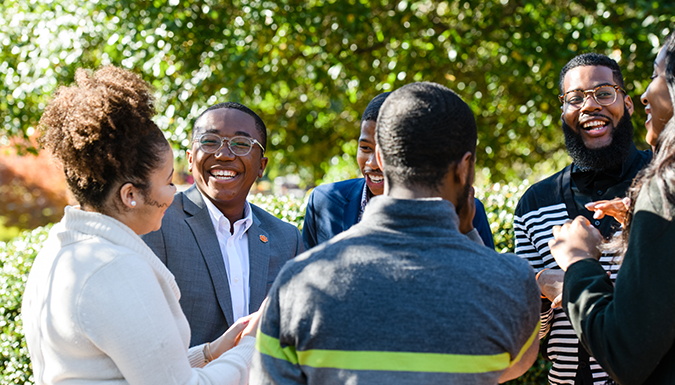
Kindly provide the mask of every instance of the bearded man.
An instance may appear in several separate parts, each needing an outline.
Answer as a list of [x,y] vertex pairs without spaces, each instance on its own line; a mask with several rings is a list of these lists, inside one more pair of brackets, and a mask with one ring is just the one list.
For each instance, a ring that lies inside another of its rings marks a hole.
[[[621,227],[610,215],[598,220],[585,206],[591,202],[625,196],[626,191],[639,171],[650,162],[652,155],[650,151],[638,151],[632,141],[633,129],[631,118],[634,106],[626,92],[620,68],[615,61],[604,55],[588,53],[577,56],[567,63],[561,71],[559,83],[563,132],[567,150],[574,162],[561,171],[533,185],[521,198],[515,212],[516,254],[527,260],[537,273],[537,280],[542,291],[541,338],[542,353],[553,363],[548,380],[553,384],[610,384],[614,383],[593,358],[589,356],[581,345],[560,305],[564,273],[558,266],[549,251],[548,241],[553,238],[552,228],[580,215],[585,216],[608,239]],[[613,255],[606,254],[599,259],[613,281],[620,265],[612,263]]]

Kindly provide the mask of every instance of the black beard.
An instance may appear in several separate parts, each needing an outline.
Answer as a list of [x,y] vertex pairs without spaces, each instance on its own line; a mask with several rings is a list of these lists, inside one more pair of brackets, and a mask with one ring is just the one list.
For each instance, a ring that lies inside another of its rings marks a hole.
[[590,149],[586,147],[580,133],[575,132],[563,119],[562,124],[567,151],[572,158],[574,163],[582,170],[611,170],[619,168],[626,161],[633,143],[633,126],[630,114],[624,106],[624,113],[616,127],[612,130],[611,137],[612,139],[610,144],[604,147],[596,149]]

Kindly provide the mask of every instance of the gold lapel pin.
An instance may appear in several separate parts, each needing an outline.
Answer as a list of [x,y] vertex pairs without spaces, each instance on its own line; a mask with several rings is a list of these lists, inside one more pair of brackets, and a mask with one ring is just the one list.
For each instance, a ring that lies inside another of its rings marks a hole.
[[260,239],[263,243],[267,243],[268,242],[268,238],[264,235],[260,235]]

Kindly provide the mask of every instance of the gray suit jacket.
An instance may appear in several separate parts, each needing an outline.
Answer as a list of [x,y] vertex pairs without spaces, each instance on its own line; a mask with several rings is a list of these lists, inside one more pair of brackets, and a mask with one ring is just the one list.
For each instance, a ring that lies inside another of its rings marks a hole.
[[[234,322],[227,274],[220,248],[207,208],[198,189],[194,185],[187,190],[175,195],[173,203],[166,211],[160,230],[144,235],[143,239],[174,275],[181,292],[180,304],[189,322],[191,329],[190,347],[215,340]],[[253,312],[257,310],[266,296],[273,282],[284,263],[303,251],[299,230],[295,226],[282,221],[256,206],[251,205],[253,223],[248,231],[250,274],[249,278],[250,290],[249,310]]]

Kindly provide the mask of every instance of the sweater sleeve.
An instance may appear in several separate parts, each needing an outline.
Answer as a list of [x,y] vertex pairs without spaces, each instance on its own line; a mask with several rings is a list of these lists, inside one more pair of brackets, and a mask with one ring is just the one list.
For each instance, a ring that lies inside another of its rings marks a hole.
[[629,245],[614,287],[600,263],[594,260],[583,260],[570,265],[564,277],[563,305],[576,332],[583,344],[607,372],[621,384],[643,384],[673,345],[675,338],[675,327],[672,320],[675,316],[675,307],[668,305],[675,302],[675,281],[672,276],[675,271],[675,259],[672,242],[675,237],[675,226],[670,218],[666,218],[661,213],[663,206],[658,200],[652,203],[652,199],[659,196],[652,183],[649,189],[645,185],[636,203],[636,210],[630,230]]
[[150,267],[134,255],[117,257],[108,263],[89,278],[78,298],[78,324],[81,331],[101,352],[109,357],[129,384],[232,384],[245,385],[248,380],[248,374],[254,343],[251,337],[201,369],[191,368],[188,356],[195,354],[187,349],[188,339],[183,332],[189,327],[172,292],[167,295]]

